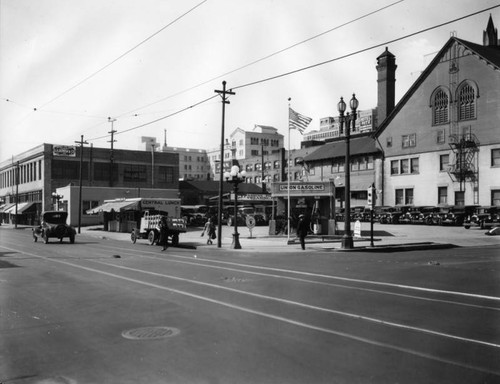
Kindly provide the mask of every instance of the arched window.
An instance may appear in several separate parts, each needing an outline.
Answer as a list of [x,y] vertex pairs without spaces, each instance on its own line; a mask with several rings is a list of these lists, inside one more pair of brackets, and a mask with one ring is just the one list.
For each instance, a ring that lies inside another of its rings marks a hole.
[[432,107],[432,121],[433,125],[445,124],[449,122],[449,98],[448,94],[444,89],[440,88],[435,91],[433,95],[431,103]]
[[476,103],[477,93],[475,87],[469,83],[465,83],[458,91],[458,116],[460,121],[472,119],[476,118]]
[[253,171],[253,165],[251,164],[247,164],[246,167],[246,171],[249,172]]

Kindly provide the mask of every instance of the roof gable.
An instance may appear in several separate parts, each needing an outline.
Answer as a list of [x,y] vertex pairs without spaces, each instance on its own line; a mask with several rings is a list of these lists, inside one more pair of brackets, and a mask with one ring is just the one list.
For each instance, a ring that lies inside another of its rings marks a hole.
[[424,70],[417,80],[413,84],[403,96],[392,111],[373,133],[373,137],[378,137],[385,129],[423,83],[442,60],[450,60],[453,51],[459,57],[471,55],[486,63],[488,67],[496,71],[500,70],[500,47],[484,46],[459,39],[455,37],[451,37],[431,62]]

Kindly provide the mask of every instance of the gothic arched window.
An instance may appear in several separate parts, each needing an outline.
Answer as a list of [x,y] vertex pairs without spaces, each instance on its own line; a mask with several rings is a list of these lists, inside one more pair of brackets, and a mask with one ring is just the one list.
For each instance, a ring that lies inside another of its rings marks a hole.
[[445,124],[449,122],[449,97],[446,91],[442,89],[438,89],[433,95],[432,104],[432,114],[433,112],[432,121],[433,125]]
[[467,83],[459,88],[458,95],[458,117],[459,121],[472,119],[476,118],[476,105],[477,93],[475,87],[470,84],[471,83]]

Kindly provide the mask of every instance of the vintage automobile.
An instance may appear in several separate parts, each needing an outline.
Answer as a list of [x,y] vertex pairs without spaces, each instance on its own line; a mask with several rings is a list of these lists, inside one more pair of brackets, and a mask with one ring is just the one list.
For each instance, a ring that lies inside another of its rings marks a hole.
[[463,224],[465,229],[470,229],[472,226],[479,227],[482,229],[496,226],[500,226],[500,208],[495,206],[482,206],[475,208],[474,212],[466,217]]
[[420,207],[419,211],[414,211],[411,218],[411,223],[414,224],[428,224],[428,225],[432,224],[432,217],[439,212],[440,207],[429,206]]
[[407,211],[399,218],[399,223],[404,224],[419,224],[420,222],[420,216],[422,212],[426,209],[430,208],[432,207],[424,206],[411,206],[413,207],[409,207]]
[[68,212],[62,211],[47,211],[42,213],[41,218],[41,225],[33,229],[33,239],[36,243],[39,237],[43,239],[45,244],[49,243],[49,238],[57,238],[61,243],[65,237],[69,238],[69,241],[72,245],[75,241],[76,232],[74,228],[66,223],[68,216]]
[[467,216],[471,215],[478,206],[453,206],[449,208],[447,213],[441,215],[440,221],[439,225],[447,225],[462,226]]
[[400,222],[400,218],[409,210],[411,206],[394,206],[396,207],[391,207],[386,209],[384,213],[380,216],[380,223],[383,224],[399,224]]

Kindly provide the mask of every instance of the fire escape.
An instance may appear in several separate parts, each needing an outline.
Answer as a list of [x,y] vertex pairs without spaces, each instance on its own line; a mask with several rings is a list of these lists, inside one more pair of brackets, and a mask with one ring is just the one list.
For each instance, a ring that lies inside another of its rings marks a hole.
[[471,131],[470,126],[467,132],[460,134],[452,134],[449,138],[449,144],[454,154],[454,161],[449,168],[448,173],[453,181],[460,183],[460,191],[464,191],[465,182],[471,182],[475,183],[477,180],[476,155],[479,150],[479,142],[476,137]]
[[456,99],[456,93],[459,80],[459,59],[460,55],[457,44],[450,49],[449,66],[449,84],[451,93],[453,100],[451,104],[451,108],[449,140],[449,144],[454,154],[454,159],[452,160],[448,169],[448,173],[453,182],[460,182],[460,191],[465,192],[465,182],[472,182],[475,194],[478,189],[478,179],[477,154],[479,150],[479,142],[476,136],[472,132],[472,127],[463,127],[461,131],[458,122],[458,102]]

